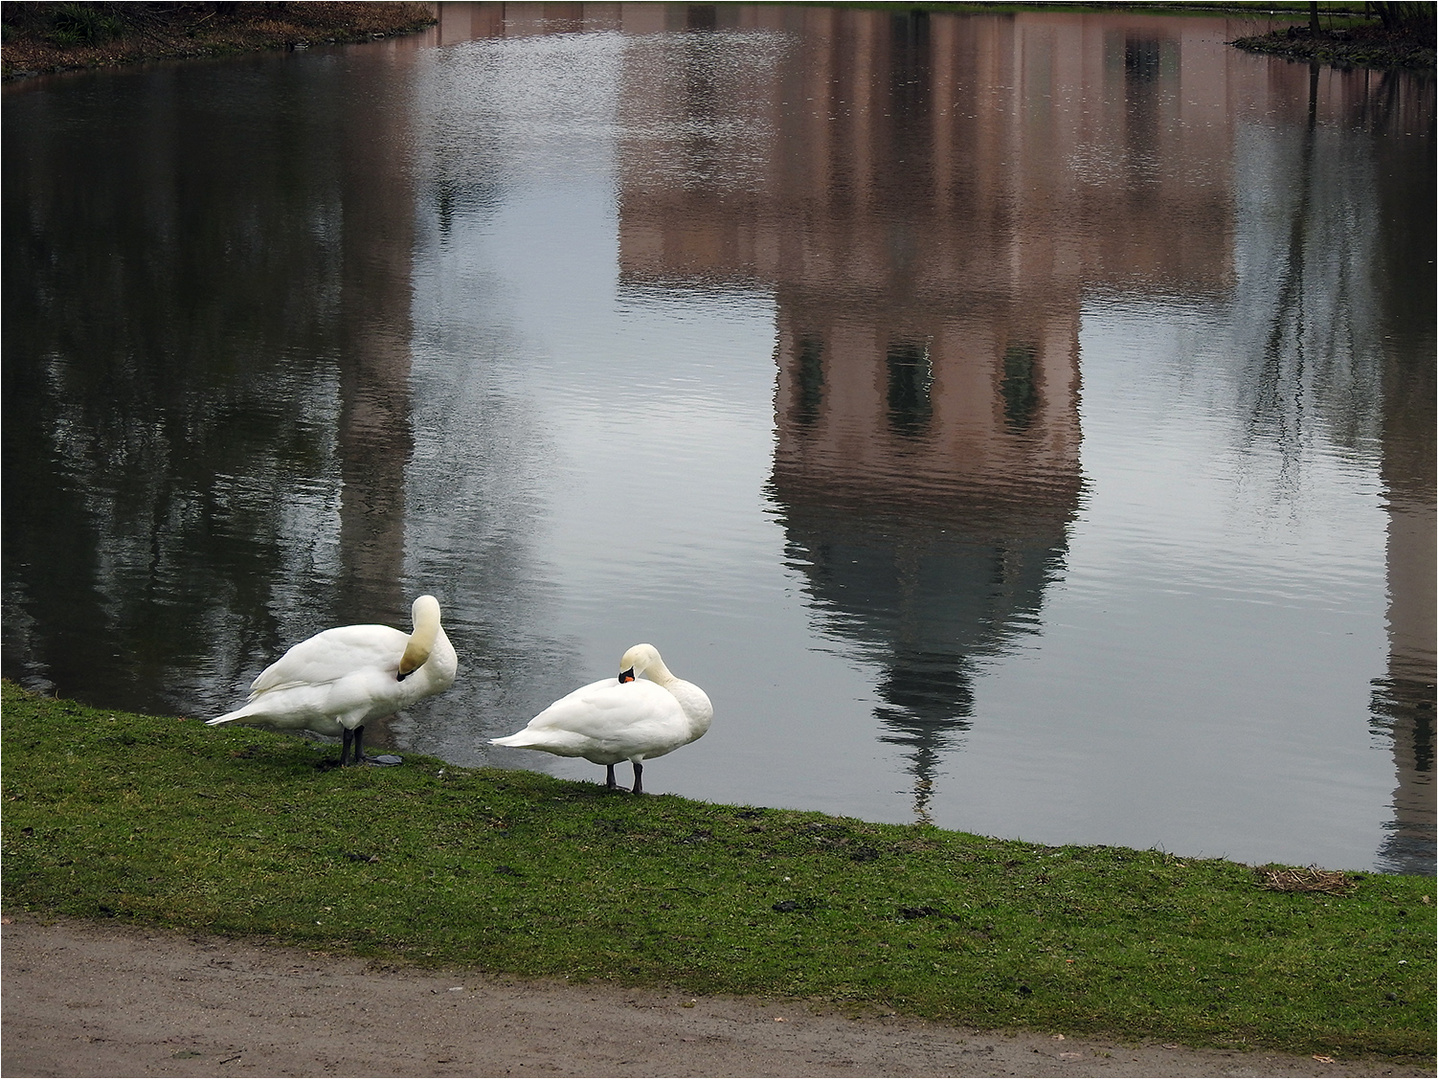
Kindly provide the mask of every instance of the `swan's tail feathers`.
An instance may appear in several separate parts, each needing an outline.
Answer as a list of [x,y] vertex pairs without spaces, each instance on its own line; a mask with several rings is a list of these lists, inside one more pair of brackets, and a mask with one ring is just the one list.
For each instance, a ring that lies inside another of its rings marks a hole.
[[248,704],[245,706],[204,722],[208,726],[213,726],[225,724],[234,721],[238,721],[252,715],[253,711]]
[[491,744],[508,747],[543,751],[562,756],[582,756],[592,747],[592,743],[581,736],[571,732],[544,730],[537,731],[529,727],[514,734],[489,740]]

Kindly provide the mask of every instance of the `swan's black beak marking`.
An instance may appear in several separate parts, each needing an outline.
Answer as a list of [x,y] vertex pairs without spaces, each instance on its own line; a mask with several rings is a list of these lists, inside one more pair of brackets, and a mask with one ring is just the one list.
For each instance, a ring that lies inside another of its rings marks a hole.
[[415,673],[412,671],[408,672],[397,672],[397,681],[404,681],[409,675]]
[[636,676],[633,667],[619,674],[618,680],[622,684],[635,681]]

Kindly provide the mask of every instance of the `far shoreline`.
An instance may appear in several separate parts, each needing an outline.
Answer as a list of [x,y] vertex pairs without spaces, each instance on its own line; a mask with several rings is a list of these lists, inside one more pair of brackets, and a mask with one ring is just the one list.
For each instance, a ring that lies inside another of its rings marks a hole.
[[4,42],[0,50],[0,78],[7,82],[34,76],[126,67],[156,61],[232,56],[265,51],[297,50],[314,46],[363,42],[416,33],[437,22],[433,4],[394,2],[330,2],[214,4],[207,14],[200,5],[188,5],[163,12],[127,11],[125,6],[85,4],[8,4],[4,12]]
[[[9,82],[33,76],[125,67],[154,61],[231,56],[264,51],[297,50],[319,45],[356,43],[415,33],[437,23],[436,4],[413,2],[328,2],[187,5],[167,11],[132,10],[107,4],[10,4],[5,7],[3,45],[0,49],[0,79]],[[1306,23],[1306,11],[1296,8],[1266,11],[1271,18],[1287,19],[1294,24],[1266,34],[1237,39],[1229,44],[1243,51],[1343,69],[1356,67],[1386,70],[1433,71],[1435,67],[1434,25],[1390,27],[1348,18],[1345,25],[1317,31]],[[1103,7],[1133,7],[1177,15],[1245,13],[1241,5],[1216,5],[1201,10],[1180,4],[1136,5],[1116,4]],[[986,14],[992,5],[933,4],[912,6],[938,14],[963,10]]]
[[1385,33],[1377,27],[1359,27],[1347,30],[1327,30],[1314,35],[1307,26],[1296,25],[1283,30],[1237,39],[1229,44],[1243,51],[1326,67],[1344,69],[1363,68],[1387,71],[1398,70],[1418,72],[1435,70],[1435,52],[1433,41],[1425,43]]

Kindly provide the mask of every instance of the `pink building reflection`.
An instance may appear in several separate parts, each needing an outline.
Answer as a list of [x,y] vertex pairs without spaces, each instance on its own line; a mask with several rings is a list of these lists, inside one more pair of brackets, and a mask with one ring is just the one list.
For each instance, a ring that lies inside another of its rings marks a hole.
[[[1139,13],[1027,12],[959,17],[811,6],[640,4],[442,4],[434,43],[599,29],[640,39],[660,32],[748,30],[745,47],[725,51],[673,44],[659,62],[640,51],[624,65],[619,97],[619,258],[622,286],[757,290],[777,300],[774,497],[820,606],[842,612],[849,631],[888,657],[886,735],[913,750],[918,811],[923,814],[938,749],[968,725],[968,676],[975,658],[1003,646],[1037,609],[1045,585],[1063,570],[1066,526],[1082,499],[1079,330],[1081,305],[1096,294],[1225,299],[1236,287],[1237,129],[1253,117],[1432,135],[1434,85],[1271,61],[1257,80],[1253,61],[1225,43],[1265,27],[1249,20],[1151,18]],[[1397,770],[1395,845],[1434,843],[1433,765],[1435,497],[1432,364],[1426,409],[1413,407],[1413,374],[1401,367],[1383,373],[1383,471],[1391,526],[1388,558],[1391,670],[1376,691],[1377,711],[1390,717]],[[1274,252],[1276,274],[1303,274],[1302,251]],[[683,140],[651,141],[653,127],[689,132]],[[904,540],[886,522],[904,519]]]

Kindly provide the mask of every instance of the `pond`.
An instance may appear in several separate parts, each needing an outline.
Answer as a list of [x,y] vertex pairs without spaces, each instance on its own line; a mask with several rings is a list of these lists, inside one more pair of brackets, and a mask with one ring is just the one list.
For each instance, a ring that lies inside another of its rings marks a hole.
[[414,595],[437,594],[462,665],[457,684],[368,734],[390,748],[602,782],[598,765],[486,745],[580,683],[613,675],[626,647],[647,640],[716,704],[706,738],[646,768],[647,789],[730,803],[794,807],[1051,843],[1105,843],[1259,862],[1433,873],[1435,846],[1435,107],[1433,76],[1318,70],[1227,46],[1255,24],[1121,12],[938,15],[801,6],[445,4],[428,34],[370,44],[27,81],[3,94],[4,674],[28,686],[105,706],[204,719],[238,704],[254,676],[289,645],[332,624],[407,621]]

